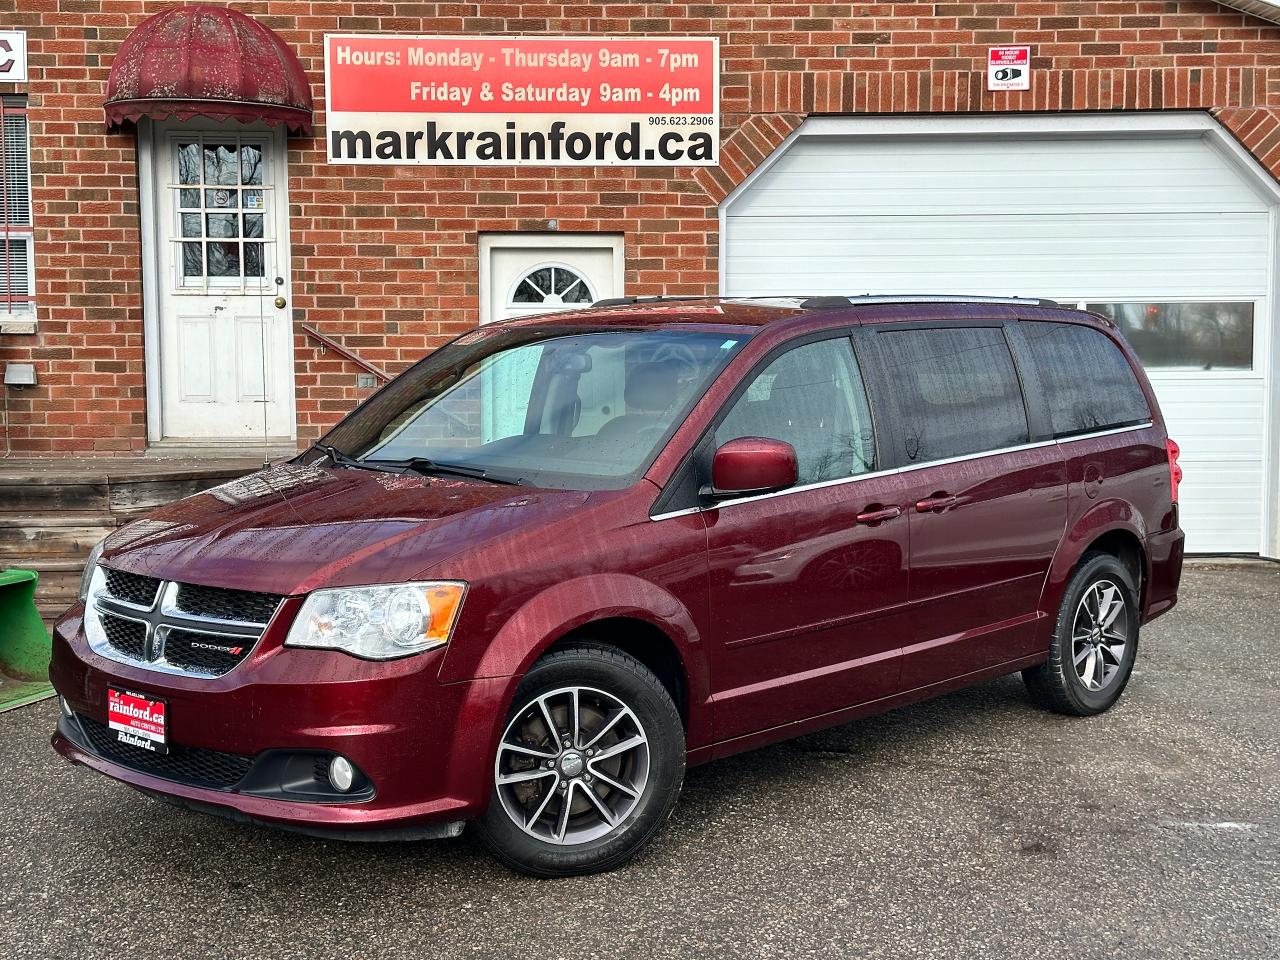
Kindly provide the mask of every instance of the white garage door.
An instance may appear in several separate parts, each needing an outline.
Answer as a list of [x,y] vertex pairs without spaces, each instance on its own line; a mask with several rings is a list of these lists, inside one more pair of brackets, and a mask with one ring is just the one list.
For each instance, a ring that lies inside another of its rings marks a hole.
[[723,289],[726,294],[943,293],[1038,296],[1111,312],[1143,358],[1174,438],[1182,445],[1186,477],[1180,498],[1188,551],[1257,553],[1262,550],[1268,309],[1273,232],[1271,201],[1213,139],[1201,132],[1156,136],[1120,131],[1064,136],[1023,130],[1009,136],[988,119],[985,133],[961,135],[955,120],[944,134],[894,135],[847,133],[864,120],[811,121],[780,155],[723,204]]

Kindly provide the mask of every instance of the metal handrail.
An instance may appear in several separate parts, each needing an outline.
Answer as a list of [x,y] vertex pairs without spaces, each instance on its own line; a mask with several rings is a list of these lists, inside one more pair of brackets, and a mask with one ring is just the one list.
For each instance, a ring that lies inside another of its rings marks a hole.
[[379,367],[360,357],[338,341],[327,335],[310,325],[305,323],[300,325],[304,332],[312,339],[324,347],[331,350],[372,375],[383,383],[389,382],[392,378],[390,374]]

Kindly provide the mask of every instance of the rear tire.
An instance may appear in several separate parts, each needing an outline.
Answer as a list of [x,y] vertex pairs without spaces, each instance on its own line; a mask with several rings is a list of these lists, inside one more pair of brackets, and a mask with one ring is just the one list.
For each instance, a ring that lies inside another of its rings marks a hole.
[[582,643],[554,651],[539,660],[520,683],[494,760],[495,780],[489,808],[475,824],[479,837],[495,858],[518,872],[537,877],[559,877],[604,872],[625,863],[645,845],[669,816],[681,790],[685,764],[685,741],[680,715],[662,683],[636,659],[612,647]]
[[1092,552],[1084,556],[1067,585],[1055,624],[1046,664],[1022,671],[1024,680],[1033,701],[1047,709],[1067,715],[1088,716],[1105,712],[1119,699],[1131,675],[1137,652],[1139,628],[1139,610],[1136,587],[1127,568],[1112,554]]

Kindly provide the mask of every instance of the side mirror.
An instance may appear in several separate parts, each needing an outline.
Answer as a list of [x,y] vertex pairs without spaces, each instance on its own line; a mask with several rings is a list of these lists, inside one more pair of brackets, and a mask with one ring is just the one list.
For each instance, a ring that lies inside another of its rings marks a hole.
[[743,437],[726,442],[715,451],[712,463],[712,484],[702,490],[703,495],[716,499],[772,492],[793,486],[798,480],[798,464],[796,452],[791,444],[779,440],[757,437]]

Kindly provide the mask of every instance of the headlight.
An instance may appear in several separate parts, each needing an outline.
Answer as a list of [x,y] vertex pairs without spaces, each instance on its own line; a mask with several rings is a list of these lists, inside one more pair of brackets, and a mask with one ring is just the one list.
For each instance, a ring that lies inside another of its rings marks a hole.
[[103,550],[106,537],[93,547],[83,569],[78,595],[80,601],[85,602],[89,592],[94,572]]
[[462,603],[466,584],[457,582],[421,582],[416,583],[317,590],[307,598],[286,639],[286,646],[339,650],[363,659],[388,660],[418,653],[447,643]]

